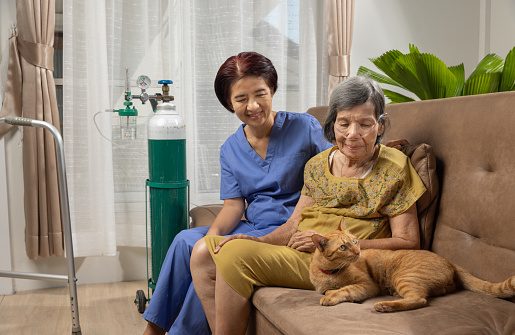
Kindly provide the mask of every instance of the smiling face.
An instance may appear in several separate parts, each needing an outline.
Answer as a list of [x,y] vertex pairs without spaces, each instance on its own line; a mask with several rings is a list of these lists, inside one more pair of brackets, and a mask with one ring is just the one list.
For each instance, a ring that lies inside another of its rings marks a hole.
[[272,108],[272,102],[273,94],[262,77],[248,76],[240,79],[232,85],[229,104],[234,111],[237,117],[244,123],[254,128],[258,128],[266,125],[270,126],[273,125],[274,119]]
[[361,160],[373,155],[377,136],[381,134],[384,130],[382,125],[376,122],[374,104],[368,100],[365,104],[358,105],[346,110],[338,111],[334,125],[336,142],[341,153],[348,157],[351,160]]

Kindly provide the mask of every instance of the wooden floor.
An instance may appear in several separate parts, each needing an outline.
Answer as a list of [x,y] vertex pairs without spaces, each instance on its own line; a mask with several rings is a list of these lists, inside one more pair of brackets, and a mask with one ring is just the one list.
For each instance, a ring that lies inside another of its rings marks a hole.
[[[146,327],[146,322],[138,311],[134,302],[137,290],[143,290],[147,297],[147,290],[146,281],[127,282],[84,285],[77,286],[77,293],[79,305],[79,320],[83,335],[141,335]],[[72,335],[71,309],[69,302],[69,291],[68,287],[57,288],[19,292],[13,295],[0,296],[0,335],[9,334],[24,335]]]

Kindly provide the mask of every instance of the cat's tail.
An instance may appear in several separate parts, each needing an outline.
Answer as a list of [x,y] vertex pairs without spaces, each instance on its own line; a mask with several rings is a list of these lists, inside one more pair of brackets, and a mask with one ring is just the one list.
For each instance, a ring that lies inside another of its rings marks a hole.
[[455,270],[455,276],[457,283],[462,285],[466,289],[474,292],[481,293],[496,297],[503,298],[509,298],[515,296],[515,275],[502,282],[496,283],[491,282],[482,280],[474,276],[464,268],[455,264],[452,264]]

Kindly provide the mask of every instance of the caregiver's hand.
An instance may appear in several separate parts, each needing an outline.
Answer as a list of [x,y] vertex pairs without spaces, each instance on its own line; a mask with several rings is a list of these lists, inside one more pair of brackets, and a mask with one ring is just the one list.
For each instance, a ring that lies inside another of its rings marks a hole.
[[316,233],[315,231],[311,230],[307,230],[300,232],[296,232],[290,239],[288,243],[288,247],[290,247],[299,251],[314,252],[316,248],[311,238],[312,235]]
[[213,251],[213,253],[217,254],[219,252],[223,245],[232,240],[237,239],[246,239],[256,241],[258,241],[258,238],[255,237],[242,234],[238,234],[236,235],[232,235],[227,237],[223,240],[220,243]]

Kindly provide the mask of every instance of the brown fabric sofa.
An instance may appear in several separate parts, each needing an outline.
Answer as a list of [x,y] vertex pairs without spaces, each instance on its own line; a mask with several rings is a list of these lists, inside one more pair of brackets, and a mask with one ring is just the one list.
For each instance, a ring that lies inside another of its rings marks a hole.
[[[387,111],[391,121],[386,140],[403,138],[414,144],[430,144],[412,146],[408,154],[420,175],[426,174],[424,182],[432,194],[426,194],[417,204],[421,229],[422,246],[466,268],[480,278],[492,281],[501,281],[515,274],[515,149],[513,145],[515,120],[515,92],[491,94],[387,105]],[[344,303],[329,307],[319,305],[320,294],[314,291],[276,287],[258,288],[252,298],[253,308],[247,334],[469,334],[515,334],[515,299],[503,300],[467,291],[458,291],[445,296],[430,298],[428,306],[417,310],[383,314],[374,311],[373,303],[394,297],[378,297],[359,303]],[[195,207],[191,211],[192,226],[210,225],[220,207],[211,205],[211,207]],[[309,111],[321,121],[327,108],[319,107]]]

